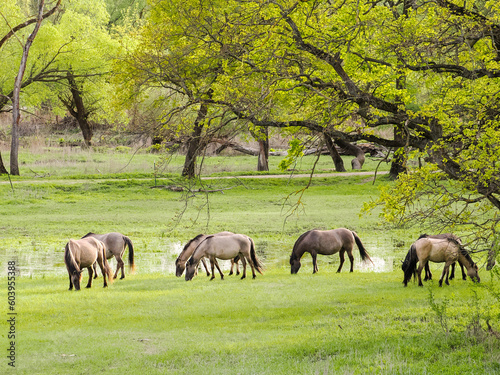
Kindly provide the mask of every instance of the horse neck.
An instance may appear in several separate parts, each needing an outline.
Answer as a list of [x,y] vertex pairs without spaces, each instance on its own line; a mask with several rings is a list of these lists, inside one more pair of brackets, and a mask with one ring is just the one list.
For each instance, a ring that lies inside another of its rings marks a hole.
[[463,254],[461,250],[459,250],[458,257],[458,259],[468,270],[474,266],[474,263],[468,254],[467,255]]
[[297,246],[297,247],[293,249],[292,254],[292,259],[296,259],[300,260],[303,255],[306,251],[302,246]]

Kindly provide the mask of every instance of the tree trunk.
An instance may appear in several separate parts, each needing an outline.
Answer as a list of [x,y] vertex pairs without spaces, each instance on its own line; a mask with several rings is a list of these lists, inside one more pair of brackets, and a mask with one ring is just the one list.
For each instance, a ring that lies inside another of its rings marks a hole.
[[72,97],[71,103],[74,104],[75,108],[69,103],[66,103],[66,106],[72,116],[75,117],[77,121],[82,132],[85,144],[87,147],[91,146],[91,141],[93,134],[92,130],[88,121],[89,111],[86,110],[83,100],[82,93],[78,86],[72,73],[68,71],[67,77]]
[[335,147],[333,142],[331,138],[327,134],[323,133],[324,139],[329,152],[331,156],[335,166],[335,170],[339,172],[344,172],[346,171],[343,160]]
[[[390,178],[394,180],[397,179],[400,173],[403,173],[407,170],[404,166],[405,156],[405,152],[403,147],[395,152],[392,160],[389,174]],[[394,128],[394,140],[403,143],[403,130],[396,125]]]
[[8,174],[7,168],[6,170],[4,163],[3,162],[3,160],[0,152],[0,174]]
[[353,170],[357,169],[361,169],[364,163],[365,159],[364,151],[360,148],[355,145],[345,141],[341,139],[335,139],[335,142],[337,145],[345,150],[347,154],[355,156],[355,157],[351,162],[352,168]]
[[23,53],[17,76],[15,80],[12,101],[12,109],[13,117],[11,137],[10,171],[11,175],[19,175],[18,155],[19,149],[19,133],[20,111],[20,92],[23,78],[25,71],[30,48],[34,40],[43,20],[43,12],[45,0],[40,0],[37,18],[34,30],[32,31],[23,47]]
[[258,140],[259,146],[258,163],[257,170],[260,171],[269,171],[269,165],[268,161],[269,153],[269,148],[268,127],[263,127],[265,128],[260,128],[259,132],[252,135]]
[[204,102],[200,106],[197,117],[194,123],[194,127],[193,132],[188,142],[188,148],[183,169],[182,176],[190,179],[195,177],[196,158],[200,149],[202,148],[201,136],[203,129],[204,125],[203,121],[204,121],[208,112],[208,107]]

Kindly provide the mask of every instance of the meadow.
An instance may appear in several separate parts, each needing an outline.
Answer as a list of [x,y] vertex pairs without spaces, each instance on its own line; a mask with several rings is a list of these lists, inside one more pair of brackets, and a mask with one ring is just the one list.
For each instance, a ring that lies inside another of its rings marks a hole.
[[[496,276],[480,269],[481,285],[454,279],[449,286],[439,288],[435,279],[419,289],[413,282],[406,289],[402,285],[401,261],[418,234],[433,230],[425,227],[393,228],[384,223],[376,211],[370,215],[360,215],[363,203],[377,197],[379,188],[392,183],[382,174],[375,181],[368,175],[332,174],[331,158],[322,157],[308,189],[308,177],[296,177],[314,164],[314,157],[306,157],[294,166],[294,176],[264,178],[255,172],[256,158],[241,156],[204,158],[201,183],[193,187],[178,177],[184,160],[177,155],[166,166],[158,155],[124,149],[92,150],[53,148],[20,153],[22,177],[0,177],[0,247],[2,291],[7,285],[8,262],[16,261],[16,367],[12,370],[5,355],[0,367],[3,373],[34,374],[159,373],[188,374],[417,374],[483,374],[500,372],[500,347],[497,332],[500,328],[500,307],[494,293],[500,286]],[[264,275],[240,280],[232,275],[210,281],[201,273],[190,282],[175,277],[172,264],[185,243],[199,233],[213,233],[224,230],[244,233],[254,238],[258,255],[265,265]],[[137,270],[103,290],[101,276],[90,289],[68,292],[68,278],[61,254],[68,238],[78,238],[90,231],[98,233],[120,231],[134,241]],[[361,264],[356,248],[354,272],[349,274],[348,261],[337,275],[338,256],[318,258],[319,272],[313,275],[310,255],[305,255],[299,275],[291,275],[288,259],[297,236],[312,228],[326,229],[344,227],[357,231],[375,264]],[[2,302],[2,350],[9,352],[7,297]],[[282,174],[278,169],[279,158],[271,158],[271,173]],[[362,172],[374,171],[378,161],[368,160]],[[171,185],[192,189],[178,192],[162,188]],[[436,280],[442,266],[432,265]],[[210,193],[194,191],[199,188],[215,191]]]

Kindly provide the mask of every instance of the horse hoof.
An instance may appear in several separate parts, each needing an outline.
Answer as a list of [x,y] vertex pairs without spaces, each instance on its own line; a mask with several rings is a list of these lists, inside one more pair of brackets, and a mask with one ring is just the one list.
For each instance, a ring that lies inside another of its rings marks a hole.
[[246,276],[243,276],[239,279],[242,280],[246,278]]
[[119,279],[124,279],[126,277],[124,276],[123,276]]

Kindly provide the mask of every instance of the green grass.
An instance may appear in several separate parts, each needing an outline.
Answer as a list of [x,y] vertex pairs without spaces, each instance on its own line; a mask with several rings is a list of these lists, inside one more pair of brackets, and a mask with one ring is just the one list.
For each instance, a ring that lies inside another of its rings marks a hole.
[[[308,178],[216,179],[203,181],[204,187],[211,189],[230,189],[212,193],[180,193],[155,187],[151,171],[141,170],[141,165],[150,165],[152,154],[142,154],[117,176],[110,167],[100,175],[93,170],[95,161],[84,161],[74,171],[71,163],[56,164],[61,154],[46,164],[55,174],[45,178],[33,178],[28,171],[36,167],[36,160],[48,157],[46,152],[34,156],[23,167],[27,175],[15,179],[12,189],[6,176],[0,179],[0,257],[3,262],[16,258],[21,272],[17,279],[17,374],[171,373],[186,374],[226,373],[231,374],[367,374],[461,373],[470,374],[498,373],[500,369],[499,340],[484,331],[487,318],[495,330],[500,330],[500,307],[485,289],[460,280],[440,289],[435,281],[419,289],[414,283],[403,289],[400,262],[418,234],[433,228],[388,228],[377,215],[359,216],[363,203],[377,197],[379,187],[392,183],[385,177],[379,177],[375,185],[365,176],[316,177],[302,196],[299,191],[307,185]],[[254,238],[259,256],[265,263],[265,272],[254,280],[228,277],[210,282],[202,273],[190,282],[175,277],[169,268],[185,242],[199,233],[213,233],[223,230],[244,233]],[[68,292],[68,279],[62,259],[62,250],[69,238],[77,238],[90,231],[100,233],[114,231],[125,233],[133,240],[136,251],[137,272],[103,290],[100,278],[89,291]],[[306,254],[299,275],[290,275],[288,260],[294,242],[301,233],[313,228],[328,228],[347,227],[357,231],[374,260],[387,263],[383,273],[356,263],[354,273],[347,273],[348,265],[337,275],[338,257],[319,257],[319,274],[312,275],[311,257]],[[256,158],[236,157],[210,160],[219,170],[206,173],[215,176],[230,172],[220,171],[233,165],[237,173],[249,175]],[[2,302],[2,349],[7,349],[7,299]],[[183,184],[174,171],[171,176],[163,174],[157,178],[156,185]],[[116,158],[126,164],[132,155],[123,153],[103,154],[102,164],[111,165],[110,159]],[[39,260],[55,267],[48,272],[26,265]],[[482,285],[490,285],[490,274],[480,269]],[[445,310],[433,309],[429,302],[431,291],[437,306]],[[0,279],[3,292],[8,280],[2,272]],[[0,366],[2,373],[9,371],[5,357]],[[435,278],[440,274],[440,266],[433,265]],[[491,286],[497,290],[499,286],[496,280]],[[475,330],[477,320],[483,328]],[[151,265],[154,259],[162,266]]]
[[[114,178],[122,176],[126,178],[132,174],[151,177],[155,174],[171,176],[182,172],[184,157],[180,155],[175,155],[166,160],[160,155],[147,152],[141,149],[126,152],[103,148],[87,149],[64,147],[46,147],[39,149],[20,149],[19,159],[21,178],[13,177],[17,180],[36,177],[55,178],[83,178],[91,176],[93,178]],[[202,167],[202,174],[215,176],[236,175],[268,174],[263,172],[256,172],[257,160],[254,156],[240,156],[210,157],[199,158],[198,162]],[[308,173],[316,160],[316,156],[312,155],[300,158],[292,167],[296,173]],[[332,160],[329,156],[321,156],[316,166],[316,173],[328,173],[335,172]],[[270,174],[284,174],[277,166],[284,157],[270,156],[269,161]],[[380,164],[377,159],[367,157],[362,171],[374,170]],[[351,159],[354,157],[344,156],[344,163],[347,170],[351,171]],[[378,169],[382,171],[389,170],[390,164],[382,163]],[[5,165],[9,165],[9,154],[4,152],[2,155]]]
[[[499,340],[471,335],[469,327],[472,295],[468,283],[457,281],[451,287],[438,289],[436,284],[423,288],[412,285],[403,289],[398,273],[336,273],[327,269],[315,275],[306,272],[293,276],[283,269],[273,269],[254,280],[241,280],[231,277],[210,282],[205,276],[198,276],[191,282],[160,274],[136,275],[115,283],[107,289],[102,289],[100,281],[91,289],[78,292],[66,292],[66,279],[48,278],[42,280],[22,279],[18,286],[19,304],[18,374],[117,373],[126,374],[153,373],[203,374],[207,373],[276,374],[355,373],[411,374],[416,373],[457,373],[475,374],[495,373],[500,370]],[[427,302],[430,287],[438,300],[448,298],[447,307],[454,315],[449,320],[450,332],[444,332]],[[487,298],[482,290],[477,290],[482,298]]]

